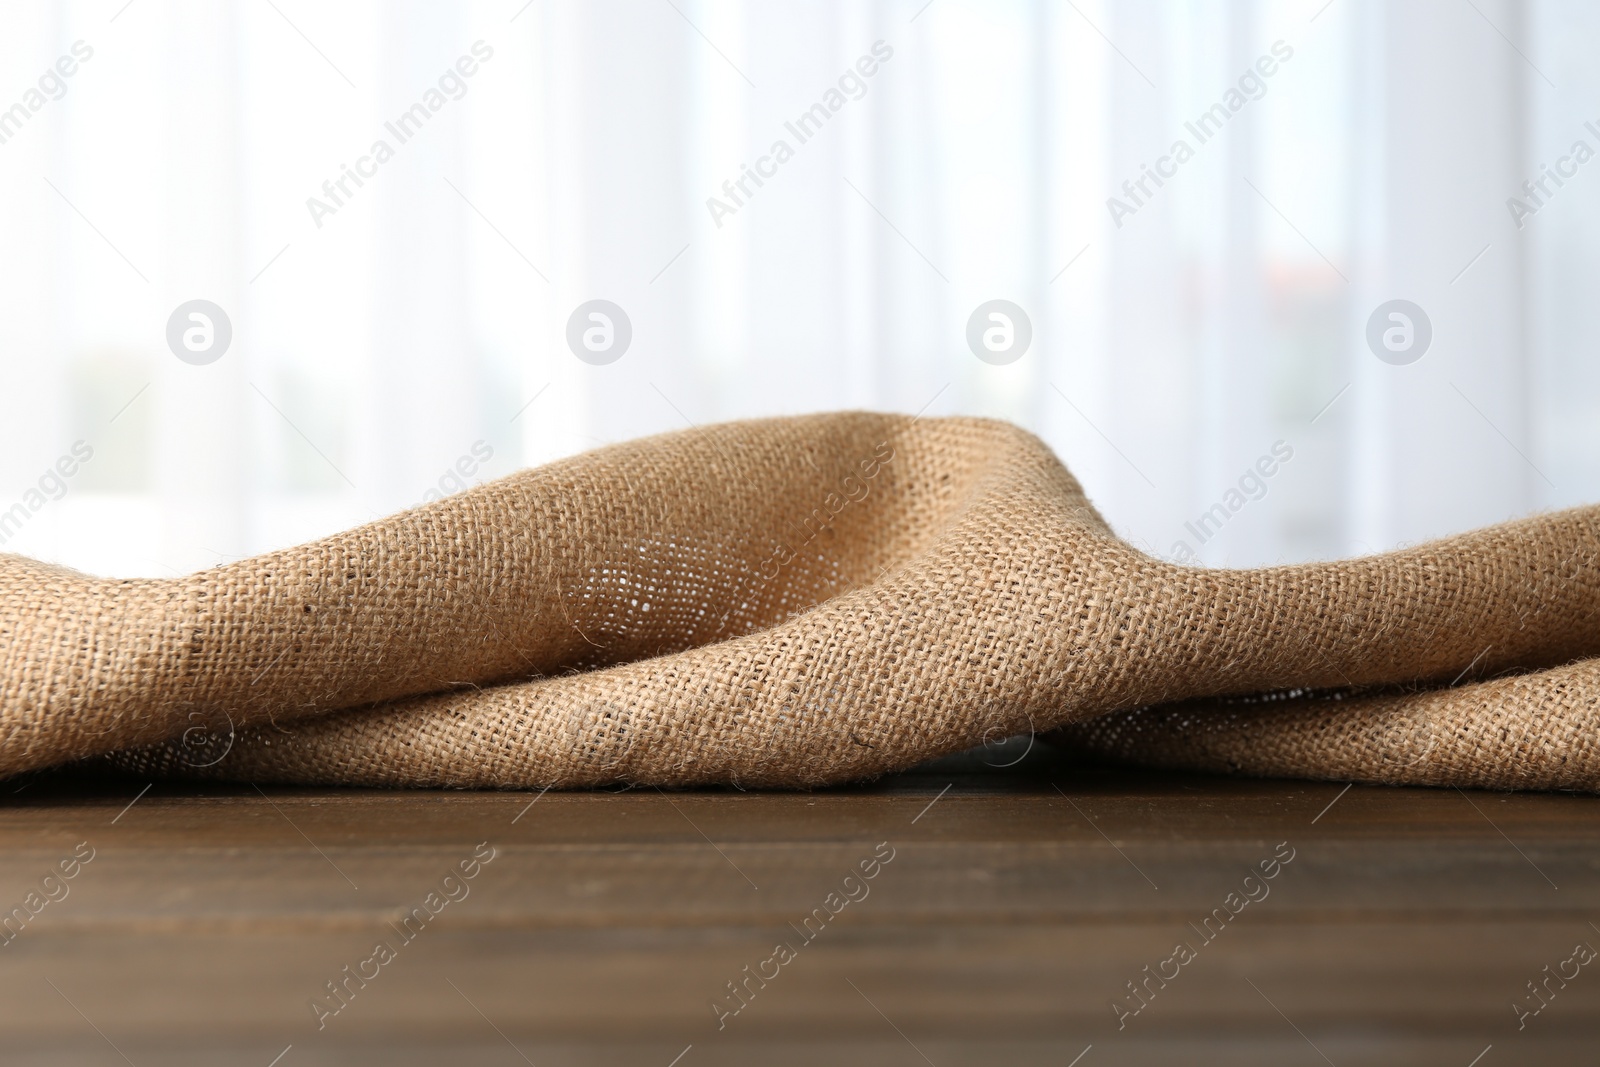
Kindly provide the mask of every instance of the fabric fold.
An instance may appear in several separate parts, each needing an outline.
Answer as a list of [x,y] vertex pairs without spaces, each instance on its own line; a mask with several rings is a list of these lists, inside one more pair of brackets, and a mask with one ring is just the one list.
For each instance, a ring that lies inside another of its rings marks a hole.
[[[1426,688],[1429,730],[1468,729],[1475,760],[1518,762],[1525,787],[1600,789],[1579,742],[1597,680],[1578,670],[1555,700],[1515,687],[1489,700],[1458,676],[1546,678],[1600,652],[1600,508],[1555,512],[1368,559],[1233,571],[1184,566],[1147,556],[1115,536],[1066,469],[1037,437],[1001,421],[845,413],[724,424],[615,445],[500,480],[329,539],[169,581],[108,582],[0,556],[0,774],[111,752],[125,765],[158,773],[284,782],[517,788],[608,784],[813,786],[880,775],[1005,734],[1069,728],[1070,742],[1114,759],[1329,777],[1363,765],[1354,736],[1418,708],[1302,697],[1308,712],[1242,728],[1223,757],[1185,743],[1174,713],[1246,722],[1234,699],[1264,692]],[[1439,742],[1384,780],[1468,784],[1482,770]],[[1574,755],[1564,763],[1473,725],[1541,700],[1525,727]]]

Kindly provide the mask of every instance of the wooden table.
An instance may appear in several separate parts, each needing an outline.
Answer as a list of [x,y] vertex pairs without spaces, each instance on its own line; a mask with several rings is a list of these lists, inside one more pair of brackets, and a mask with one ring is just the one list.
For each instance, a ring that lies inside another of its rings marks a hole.
[[[24,907],[0,953],[0,1059],[7,1065],[391,1064],[937,1064],[1432,1064],[1486,1067],[1600,1062],[1600,962],[1573,963],[1575,945],[1600,946],[1600,801],[1588,797],[1373,788],[1079,767],[1039,745],[1016,765],[1012,748],[952,758],[870,786],[808,793],[699,792],[467,793],[181,786],[78,771],[0,784],[0,907]],[[1533,999],[1528,982],[1547,982],[1546,1002]]]

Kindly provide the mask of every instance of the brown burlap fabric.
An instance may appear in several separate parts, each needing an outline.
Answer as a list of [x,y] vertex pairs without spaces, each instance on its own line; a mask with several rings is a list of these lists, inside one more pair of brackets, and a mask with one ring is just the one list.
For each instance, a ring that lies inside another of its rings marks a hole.
[[[1068,742],[1117,758],[1161,764],[1396,781],[1600,789],[1600,760],[1591,741],[1600,674],[1581,658],[1600,654],[1600,508],[1546,515],[1371,559],[1246,571],[1189,568],[1145,556],[1114,536],[1049,449],[1017,427],[985,420],[842,414],[728,424],[617,445],[503,479],[325,540],[170,581],[103,581],[14,557],[0,557],[0,774],[111,752],[138,769],[259,781],[508,787],[662,784],[816,785],[881,774],[1000,735],[1072,726]],[[1432,690],[1139,710],[1199,698],[1398,685]]]
[[1051,740],[1103,759],[1138,765],[1369,782],[1535,789],[1600,790],[1600,660],[1589,659],[1561,667],[1455,688],[1359,695],[1341,692],[1233,700],[1199,701],[1119,713],[1065,728]]

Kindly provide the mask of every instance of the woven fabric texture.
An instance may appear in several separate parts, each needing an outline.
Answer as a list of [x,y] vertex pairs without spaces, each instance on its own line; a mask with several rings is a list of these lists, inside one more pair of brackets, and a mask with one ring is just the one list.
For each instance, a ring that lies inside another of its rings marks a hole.
[[874,776],[1005,735],[1056,730],[1063,742],[1110,758],[1162,765],[1398,782],[1600,789],[1594,737],[1600,656],[1600,508],[1552,513],[1369,559],[1234,571],[1181,566],[1144,555],[1114,535],[1055,456],[1031,434],[999,421],[849,413],[731,423],[615,445],[500,480],[325,540],[171,580],[106,580],[0,555],[0,775],[106,754],[148,773],[299,783],[527,788],[613,784],[812,786]]

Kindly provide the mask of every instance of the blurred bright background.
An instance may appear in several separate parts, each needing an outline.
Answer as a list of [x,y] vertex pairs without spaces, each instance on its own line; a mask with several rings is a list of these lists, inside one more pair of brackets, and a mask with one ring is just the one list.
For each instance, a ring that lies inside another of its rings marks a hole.
[[[1364,553],[1600,496],[1600,162],[1523,191],[1581,142],[1600,150],[1600,8],[1580,0],[902,0],[504,0],[467,4],[269,0],[98,0],[0,9],[0,249],[0,548],[112,575],[172,575],[323,535],[479,481],[616,440],[727,419],[843,408],[995,416],[1026,425],[1054,447],[1119,531],[1151,552],[1234,566]],[[567,317],[592,298],[613,301],[630,317],[632,343],[617,361],[596,367],[568,349]],[[216,362],[192,366],[168,349],[168,316],[193,299],[214,301],[231,320],[232,344]],[[967,345],[967,319],[991,299],[1012,300],[1031,320],[1032,345],[1005,366],[981,361]],[[1433,335],[1422,358],[1396,366],[1367,346],[1368,317],[1393,298],[1422,307]],[[878,46],[879,61],[803,145],[787,128]],[[447,80],[437,108],[403,145],[388,129],[478,43],[473,74]],[[782,139],[794,153],[728,214],[707,206]],[[1188,129],[1265,57],[1276,57],[1204,144]],[[1135,202],[1125,190],[1182,139],[1194,155]],[[382,138],[394,153],[335,203],[325,191]],[[46,475],[80,442],[93,453],[66,477]],[[1240,479],[1274,454],[1271,477]],[[1538,210],[1514,219],[1508,197]]]

